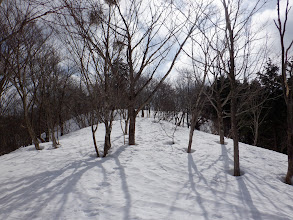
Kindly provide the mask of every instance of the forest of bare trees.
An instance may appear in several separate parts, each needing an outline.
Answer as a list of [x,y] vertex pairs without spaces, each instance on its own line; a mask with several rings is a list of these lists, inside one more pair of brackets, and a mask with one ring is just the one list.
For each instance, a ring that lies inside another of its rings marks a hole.
[[[97,157],[106,156],[111,148],[111,131],[115,120],[120,120],[123,132],[129,145],[135,145],[136,118],[141,115],[170,121],[174,124],[173,143],[177,126],[187,126],[190,130],[187,152],[191,153],[194,130],[199,130],[202,124],[211,122],[210,132],[219,135],[219,143],[225,145],[225,138],[232,138],[234,145],[234,176],[241,176],[239,141],[288,154],[288,169],[285,182],[291,184],[293,173],[293,67],[292,38],[287,45],[288,14],[291,8],[289,0],[286,1],[286,8],[281,8],[280,1],[276,2],[276,18],[273,22],[277,31],[280,51],[280,60],[270,59],[271,53],[268,48],[266,40],[255,31],[252,20],[267,2],[258,0],[248,6],[245,2],[240,0],[198,1],[107,0],[100,1],[88,0],[83,1],[69,0],[46,2],[30,0],[0,0],[0,154],[8,153],[22,146],[33,144],[36,150],[41,150],[40,143],[51,141],[54,149],[59,147],[58,138],[68,132],[68,121],[72,120],[81,127],[91,126],[93,145]],[[97,144],[96,135],[100,125],[105,127],[104,144],[103,148]]]

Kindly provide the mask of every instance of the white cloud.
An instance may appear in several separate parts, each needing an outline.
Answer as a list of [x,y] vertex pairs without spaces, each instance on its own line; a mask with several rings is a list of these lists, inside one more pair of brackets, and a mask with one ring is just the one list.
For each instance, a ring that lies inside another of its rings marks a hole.
[[[256,31],[260,31],[262,36],[267,36],[268,41],[268,45],[270,49],[270,56],[274,58],[279,56],[281,50],[280,47],[279,33],[273,21],[277,19],[277,6],[275,1],[274,1],[265,6],[265,8],[254,16],[253,21],[254,27]],[[285,40],[285,46],[288,46],[291,41],[293,40],[293,13],[292,9],[289,13],[288,18],[286,29]],[[282,22],[284,21],[285,16],[286,0],[282,0],[280,3],[280,7],[281,11],[280,11]],[[265,25],[265,26],[264,30],[262,27]],[[292,55],[293,53],[293,49],[291,53]],[[290,5],[291,5],[292,8],[292,2]]]

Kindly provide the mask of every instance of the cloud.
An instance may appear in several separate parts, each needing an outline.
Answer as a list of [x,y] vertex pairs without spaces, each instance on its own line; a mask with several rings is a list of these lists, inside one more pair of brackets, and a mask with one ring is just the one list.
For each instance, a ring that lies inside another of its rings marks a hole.
[[[271,56],[276,57],[280,55],[281,50],[280,43],[280,39],[278,31],[274,23],[274,20],[277,20],[277,6],[275,1],[271,2],[264,7],[260,12],[255,15],[253,19],[253,23],[255,26],[255,30],[261,31],[260,35],[267,36],[268,42],[268,46],[269,46],[271,50],[270,49]],[[293,39],[293,10],[290,10],[288,15],[287,26],[286,24],[285,42],[285,46],[288,47],[288,46]],[[282,0],[281,2],[280,0],[280,13],[282,22],[284,22],[285,18],[285,16],[286,0]],[[291,55],[293,55],[293,47],[291,50]],[[292,7],[292,2],[291,5]]]

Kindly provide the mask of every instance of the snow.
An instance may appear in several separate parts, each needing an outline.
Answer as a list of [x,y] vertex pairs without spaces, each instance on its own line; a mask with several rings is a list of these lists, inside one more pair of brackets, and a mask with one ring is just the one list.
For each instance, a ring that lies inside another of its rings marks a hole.
[[[287,156],[271,151],[243,144],[240,144],[240,163],[243,175],[239,177],[231,176],[233,165],[233,147],[232,140],[226,139],[227,145],[218,144],[218,136],[201,132],[195,131],[193,142],[193,154],[187,154],[188,132],[187,128],[178,127],[175,134],[175,144],[170,145],[171,138],[167,136],[165,131],[172,131],[173,125],[165,122],[163,130],[161,125],[148,118],[137,118],[136,139],[137,145],[133,146],[123,145],[123,137],[119,122],[115,122],[112,134],[112,148],[109,155],[105,158],[96,158],[91,136],[90,128],[85,128],[61,137],[60,141],[61,147],[53,150],[50,143],[42,143],[43,151],[35,151],[32,145],[0,157],[0,219],[123,219],[234,219],[293,219],[293,187],[283,183],[282,179],[285,175],[287,167]],[[100,125],[97,132],[98,146],[103,146],[104,127]]]

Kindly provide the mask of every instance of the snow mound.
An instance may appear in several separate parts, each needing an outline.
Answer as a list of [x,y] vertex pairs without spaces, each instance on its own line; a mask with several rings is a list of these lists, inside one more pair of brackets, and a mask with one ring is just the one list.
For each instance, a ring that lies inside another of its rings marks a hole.
[[[60,139],[61,148],[52,149],[49,143],[42,144],[43,151],[36,151],[30,146],[0,157],[0,219],[134,219],[258,219],[292,219],[293,213],[293,187],[285,184],[280,180],[285,176],[287,161],[286,155],[246,145],[240,143],[240,163],[243,175],[239,177],[232,176],[231,171],[233,167],[233,150],[232,140],[228,140],[226,145],[217,144],[218,136],[195,131],[192,154],[187,154],[188,132],[187,128],[177,128],[175,135],[175,144],[170,144],[171,140],[165,133],[173,129],[172,124],[165,123],[163,132],[160,123],[153,123],[151,118],[137,119],[136,138],[137,145],[133,146],[123,145],[123,137],[119,122],[114,125],[112,139],[112,148],[109,155],[105,158],[96,158],[89,127],[70,133]],[[101,124],[99,127],[97,140],[100,147],[103,146],[103,137],[104,131]]]

